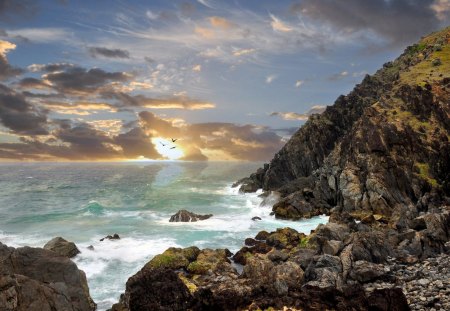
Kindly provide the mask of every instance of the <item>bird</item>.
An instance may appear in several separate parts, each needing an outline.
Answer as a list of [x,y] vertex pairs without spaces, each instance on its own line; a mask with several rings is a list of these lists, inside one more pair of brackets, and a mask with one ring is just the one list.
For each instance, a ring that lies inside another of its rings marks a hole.
[[173,143],[177,141],[177,139],[172,139],[174,138],[171,139]]
[[163,146],[165,146],[167,145],[161,142],[159,143]]
[[175,149],[177,147],[175,146],[174,146],[169,149]]

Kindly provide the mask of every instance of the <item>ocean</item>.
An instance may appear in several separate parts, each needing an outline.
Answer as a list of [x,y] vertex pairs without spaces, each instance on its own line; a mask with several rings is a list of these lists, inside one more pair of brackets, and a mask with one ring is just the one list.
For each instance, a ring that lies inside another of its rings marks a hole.
[[[60,236],[76,243],[81,253],[72,260],[86,273],[91,295],[98,306],[98,310],[105,310],[118,301],[120,294],[124,292],[126,281],[155,255],[170,247],[185,247],[193,245],[203,248],[227,248],[234,252],[242,248],[245,237],[253,237],[261,230],[271,231],[288,226],[307,234],[320,223],[327,223],[327,216],[297,222],[278,220],[270,216],[271,206],[262,204],[261,192],[243,195],[231,186],[235,181],[255,171],[263,163],[150,161],[146,162],[100,163],[42,163],[0,164],[0,241],[9,246],[28,246],[41,247],[53,237]],[[200,214],[214,214],[212,218],[200,222],[184,223],[170,223],[169,218],[181,208]],[[119,233],[121,240],[99,242],[103,236]],[[252,221],[253,216],[261,217],[262,221]],[[94,251],[87,249],[92,244]]]

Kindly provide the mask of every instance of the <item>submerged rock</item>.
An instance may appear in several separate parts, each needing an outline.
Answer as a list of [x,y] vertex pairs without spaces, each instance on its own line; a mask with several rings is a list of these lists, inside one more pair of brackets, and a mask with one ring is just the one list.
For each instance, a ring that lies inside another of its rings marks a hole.
[[197,214],[190,212],[186,210],[180,210],[175,214],[170,217],[169,222],[194,222],[211,218],[213,216],[212,214],[202,215]]
[[55,237],[44,245],[44,249],[50,250],[62,256],[64,256],[70,258],[74,257],[78,254],[81,253],[80,251],[75,244],[75,243],[67,241],[61,237]]
[[100,240],[100,241],[104,241],[105,239],[108,240],[119,240],[120,238],[120,236],[116,233],[112,235],[107,235],[107,236],[101,239]]

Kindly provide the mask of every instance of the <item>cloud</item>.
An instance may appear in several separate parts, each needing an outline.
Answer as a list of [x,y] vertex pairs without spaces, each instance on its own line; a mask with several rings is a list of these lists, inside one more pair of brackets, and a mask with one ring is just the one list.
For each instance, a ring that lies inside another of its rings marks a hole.
[[144,157],[150,159],[159,159],[161,158],[160,154],[156,151],[155,147],[151,142],[151,136],[146,133],[143,129],[139,128],[134,128],[129,131],[125,133],[117,135],[114,140],[116,144],[122,147],[124,157],[133,159],[134,158]]
[[274,15],[270,14],[271,22],[272,29],[275,31],[284,32],[289,32],[293,31],[293,28],[289,26],[276,17]]
[[341,71],[343,72],[333,74],[328,77],[328,80],[333,81],[337,81],[342,79],[348,76],[349,74],[349,72],[347,71]]
[[212,26],[216,28],[227,29],[234,27],[235,27],[235,24],[231,22],[227,19],[222,17],[214,16],[208,18]]
[[338,32],[351,33],[357,33],[363,31],[368,32],[372,32],[388,40],[392,45],[400,46],[414,42],[422,35],[437,29],[442,25],[441,21],[448,19],[448,8],[446,0],[392,0],[388,1],[384,0],[338,0],[334,1],[324,0],[305,0],[292,6],[291,10],[299,15],[320,21],[328,23],[336,27]]
[[34,1],[24,0],[16,1],[18,0],[0,0],[0,17],[5,20],[10,21],[20,17],[22,18],[29,17],[35,14],[37,7]]
[[238,57],[246,55],[252,54],[256,52],[256,49],[252,48],[248,48],[250,49],[238,49],[233,52],[233,55]]
[[46,128],[47,121],[47,117],[45,112],[38,109],[28,102],[22,94],[17,93],[5,85],[0,84],[0,120],[3,125],[18,134],[35,135],[45,135],[49,132]]
[[92,93],[97,91],[111,82],[125,82],[133,78],[130,74],[123,72],[107,72],[99,68],[87,69],[80,67],[72,67],[60,72],[51,72],[43,75],[43,79],[47,81],[55,89],[62,93]]
[[35,43],[47,43],[56,42],[60,43],[66,41],[72,40],[72,34],[65,29],[61,28],[25,28],[21,29],[8,30],[9,36],[16,37],[25,38],[25,39]]
[[85,102],[81,101],[75,102],[64,102],[48,101],[44,101],[40,104],[50,111],[61,114],[85,116],[101,112],[101,111],[116,112],[117,110],[108,103],[96,102]]
[[291,112],[273,112],[269,115],[272,116],[278,116],[284,119],[285,120],[294,120],[305,121],[313,114],[321,114],[326,108],[326,106],[319,105],[315,105],[309,110],[305,113],[299,114],[301,113]]
[[120,49],[111,49],[103,47],[91,47],[88,49],[91,56],[95,58],[99,56],[109,58],[117,58],[126,59],[130,58],[130,55],[128,51]]
[[439,20],[443,21],[449,17],[450,9],[450,0],[435,0],[430,6],[430,8],[434,11],[436,16]]
[[75,67],[75,65],[70,63],[52,63],[48,64],[33,64],[28,66],[27,69],[31,72],[51,72],[62,71]]
[[198,110],[215,108],[215,104],[210,102],[197,100],[190,98],[186,96],[175,96],[167,98],[156,98],[148,97],[144,95],[131,95],[121,92],[111,92],[103,94],[106,98],[114,99],[118,101],[118,107],[139,107],[143,108],[164,109],[177,109]]
[[268,76],[267,76],[265,81],[267,84],[271,84],[277,77],[277,75],[270,75]]
[[18,75],[22,73],[24,71],[21,69],[10,65],[7,60],[6,55],[10,50],[14,50],[16,47],[16,45],[10,42],[6,41],[0,40],[0,80],[5,80]]
[[295,84],[295,87],[298,88],[304,84],[306,82],[303,80],[297,80]]

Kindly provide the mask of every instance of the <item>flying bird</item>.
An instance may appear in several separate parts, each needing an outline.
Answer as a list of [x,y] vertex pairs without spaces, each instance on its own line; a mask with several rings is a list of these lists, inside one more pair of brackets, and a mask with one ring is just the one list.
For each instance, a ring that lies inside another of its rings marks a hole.
[[169,149],[175,149],[177,147],[175,146],[174,146]]
[[171,139],[173,143],[177,141],[179,139],[172,139],[174,138]]
[[159,143],[163,146],[165,146],[167,145],[161,142]]

